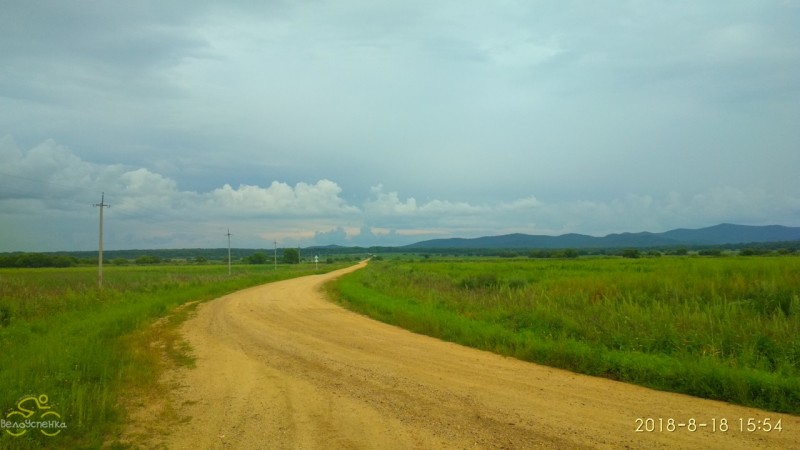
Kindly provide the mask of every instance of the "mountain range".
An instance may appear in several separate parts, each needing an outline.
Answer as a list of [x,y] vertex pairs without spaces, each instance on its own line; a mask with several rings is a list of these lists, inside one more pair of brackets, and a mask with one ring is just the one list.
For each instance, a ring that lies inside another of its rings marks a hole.
[[643,232],[611,234],[601,237],[573,233],[556,236],[520,234],[521,233],[474,238],[455,238],[427,240],[404,246],[409,249],[422,248],[498,249],[527,249],[588,248],[653,247],[739,244],[790,241],[800,240],[800,227],[790,227],[778,225],[758,226],[739,225],[723,223],[718,225],[697,229],[676,229],[660,233]]

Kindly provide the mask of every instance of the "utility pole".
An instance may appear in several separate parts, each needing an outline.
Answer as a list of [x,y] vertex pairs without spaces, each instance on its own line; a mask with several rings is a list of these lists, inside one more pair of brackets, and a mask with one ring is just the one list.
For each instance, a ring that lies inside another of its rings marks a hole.
[[104,191],[101,195],[101,202],[92,206],[100,208],[99,223],[99,247],[98,270],[98,287],[102,289],[103,277],[103,207],[110,207],[110,205],[104,203]]
[[274,244],[274,270],[277,270],[277,242],[275,239]]
[[231,243],[230,238],[231,234],[228,227],[227,235],[228,239],[228,275],[231,275]]

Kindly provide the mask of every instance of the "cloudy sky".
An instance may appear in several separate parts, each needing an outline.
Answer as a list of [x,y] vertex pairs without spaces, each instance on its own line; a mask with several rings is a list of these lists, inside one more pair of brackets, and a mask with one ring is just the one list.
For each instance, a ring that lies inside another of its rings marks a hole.
[[537,234],[637,232],[702,227],[722,223],[800,225],[800,0],[663,1],[645,0],[435,1],[173,1],[0,1],[0,251],[89,250],[97,247],[98,208],[92,207],[105,191],[105,248],[225,247],[228,227],[235,247],[339,245],[400,245],[438,237],[471,237],[519,232]]

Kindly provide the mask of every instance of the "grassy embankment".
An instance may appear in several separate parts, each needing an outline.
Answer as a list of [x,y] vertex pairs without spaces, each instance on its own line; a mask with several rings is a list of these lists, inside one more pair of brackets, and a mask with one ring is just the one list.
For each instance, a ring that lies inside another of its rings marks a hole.
[[660,258],[637,259],[509,260],[404,262],[400,261],[372,262],[366,269],[350,274],[328,287],[333,295],[350,308],[413,331],[534,362],[660,389],[800,415],[800,257]]
[[[54,437],[45,436],[38,430],[30,430],[21,437],[13,437],[0,429],[0,447],[25,449],[40,448],[98,448],[118,431],[126,419],[121,397],[134,389],[155,388],[159,370],[163,367],[162,354],[170,358],[170,364],[192,364],[191,356],[175,331],[178,324],[185,319],[196,304],[188,305],[175,314],[176,307],[198,300],[208,300],[242,288],[277,280],[315,273],[313,265],[304,264],[289,266],[236,266],[231,277],[224,265],[129,267],[106,267],[104,289],[97,289],[96,269],[85,267],[62,269],[0,269],[0,411],[4,420],[24,396],[46,394],[51,410],[57,412],[67,427]],[[340,268],[341,264],[325,264],[319,272]],[[163,326],[151,326],[157,319],[167,316]],[[37,412],[30,420],[41,420]],[[151,347],[152,341],[158,341],[159,346]]]

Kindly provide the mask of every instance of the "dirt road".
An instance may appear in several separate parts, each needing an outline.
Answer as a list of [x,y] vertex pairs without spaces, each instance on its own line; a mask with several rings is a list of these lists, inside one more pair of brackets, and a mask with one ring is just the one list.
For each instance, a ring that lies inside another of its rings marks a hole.
[[[254,448],[325,449],[373,448],[387,449],[432,448],[800,448],[800,418],[651,390],[612,381],[560,371],[417,335],[349,312],[327,301],[319,290],[322,283],[355,267],[329,274],[288,280],[240,291],[199,306],[197,314],[183,325],[183,332],[198,358],[195,369],[179,369],[170,376],[179,383],[167,400],[187,418],[151,443],[174,449]],[[763,431],[765,418],[773,425],[780,419],[783,431]],[[761,431],[747,431],[750,418]],[[696,430],[688,423],[695,418]]]

